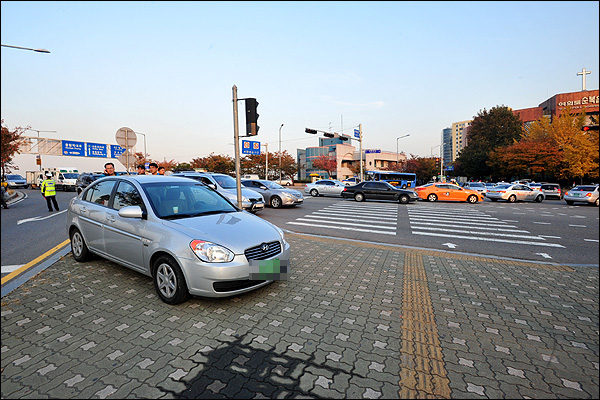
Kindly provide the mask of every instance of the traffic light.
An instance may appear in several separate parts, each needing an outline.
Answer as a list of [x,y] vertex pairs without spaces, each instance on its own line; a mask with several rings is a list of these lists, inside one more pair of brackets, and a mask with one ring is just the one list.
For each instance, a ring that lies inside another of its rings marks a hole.
[[259,128],[257,122],[259,115],[257,112],[257,108],[258,104],[259,104],[255,98],[245,98],[246,116],[246,130],[247,136],[254,136],[258,134]]
[[317,134],[317,130],[312,129],[308,128],[305,128],[305,132],[311,134]]
[[342,141],[346,141],[350,138],[348,137],[343,135],[339,135],[339,139]]
[[436,168],[439,168],[440,164],[440,159],[441,158],[437,157],[435,159],[435,164]]
[[582,126],[582,131],[590,131],[595,130],[595,131],[599,130],[599,125],[585,125],[587,126]]
[[335,136],[334,133],[330,133],[324,132],[324,136],[329,138],[333,138]]

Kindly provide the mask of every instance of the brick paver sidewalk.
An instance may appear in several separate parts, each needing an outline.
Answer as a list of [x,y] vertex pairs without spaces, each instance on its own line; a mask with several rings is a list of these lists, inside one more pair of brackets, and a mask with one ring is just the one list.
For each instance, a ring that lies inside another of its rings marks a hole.
[[599,369],[598,268],[576,268],[488,259],[291,234],[287,236],[292,245],[292,278],[240,296],[224,299],[195,298],[177,306],[166,305],[156,297],[151,279],[99,258],[84,264],[75,262],[70,254],[2,299],[1,316],[2,344],[1,398],[414,398],[418,397],[461,398],[598,398]]

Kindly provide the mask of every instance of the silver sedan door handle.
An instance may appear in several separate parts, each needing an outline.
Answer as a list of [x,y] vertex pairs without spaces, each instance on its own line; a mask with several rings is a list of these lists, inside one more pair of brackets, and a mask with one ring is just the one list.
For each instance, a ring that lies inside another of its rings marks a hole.
[[107,216],[106,219],[110,222],[115,222],[116,220],[116,218],[112,216]]

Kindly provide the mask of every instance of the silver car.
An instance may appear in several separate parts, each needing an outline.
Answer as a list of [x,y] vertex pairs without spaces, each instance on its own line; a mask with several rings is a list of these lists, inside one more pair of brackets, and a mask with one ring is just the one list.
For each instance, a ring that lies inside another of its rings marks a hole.
[[307,184],[304,189],[304,193],[308,193],[314,197],[326,195],[335,196],[341,196],[341,193],[347,185],[337,180],[329,179],[324,179],[315,182]]
[[[235,179],[228,175],[219,173],[199,172],[178,172],[170,175],[170,177],[183,177],[195,179],[211,187],[230,200],[233,204],[237,205],[237,183]],[[241,191],[242,197],[242,209],[252,212],[256,212],[264,209],[265,203],[261,194],[249,189],[242,187]]]
[[545,198],[544,193],[533,189],[526,185],[518,184],[500,184],[488,190],[485,196],[494,202],[498,200],[505,200],[512,203],[518,201],[529,201],[542,202]]
[[247,188],[251,189],[261,194],[265,200],[266,204],[267,204],[274,208],[279,208],[283,206],[294,206],[303,204],[304,198],[301,192],[293,189],[287,189],[275,182],[266,180],[246,179],[241,181],[242,185]]
[[[117,176],[98,179],[70,201],[67,216],[67,228],[73,255],[77,261],[84,262],[93,253],[151,277],[159,297],[168,304],[179,304],[190,296],[223,297],[243,293],[263,286],[286,275],[289,267],[290,247],[281,229],[257,216],[239,209],[214,190],[196,181],[186,178],[155,176]],[[271,269],[271,273],[266,273],[264,268]]]
[[466,182],[463,187],[466,188],[470,189],[475,190],[481,193],[485,196],[488,190],[488,187],[482,182]]
[[572,205],[578,202],[586,203],[590,205],[595,205],[597,208],[599,205],[599,185],[581,185],[573,188],[567,191],[564,195],[564,199],[568,205]]

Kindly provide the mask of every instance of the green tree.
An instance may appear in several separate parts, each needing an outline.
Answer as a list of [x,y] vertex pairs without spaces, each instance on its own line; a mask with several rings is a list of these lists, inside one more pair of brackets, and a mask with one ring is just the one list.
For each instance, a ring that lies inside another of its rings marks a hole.
[[410,153],[410,157],[411,158],[407,159],[405,171],[415,173],[418,181],[425,182],[429,181],[432,177],[437,175],[439,172],[435,165],[435,158],[429,157],[421,157]]
[[11,131],[4,124],[3,118],[0,123],[1,127],[0,158],[1,167],[3,177],[8,170],[9,173],[13,169],[18,170],[19,168],[12,164],[13,159],[15,154],[19,154],[19,148],[25,143],[26,139],[21,136],[29,127],[21,128],[23,127],[17,127]]
[[519,116],[514,115],[511,109],[505,106],[497,106],[488,111],[485,109],[479,112],[472,122],[468,130],[467,137],[467,145],[460,153],[458,157],[461,167],[462,173],[470,177],[479,178],[490,176],[497,176],[492,166],[488,165],[490,158],[490,152],[498,148],[512,144],[515,140],[520,138],[523,132],[522,123]]
[[191,160],[191,164],[193,168],[203,168],[210,172],[215,172],[229,174],[235,170],[235,161],[232,157],[220,155],[213,154],[212,152],[209,156],[201,158],[196,158]]

